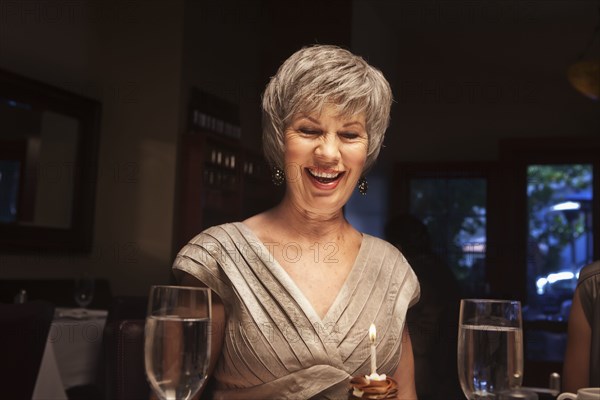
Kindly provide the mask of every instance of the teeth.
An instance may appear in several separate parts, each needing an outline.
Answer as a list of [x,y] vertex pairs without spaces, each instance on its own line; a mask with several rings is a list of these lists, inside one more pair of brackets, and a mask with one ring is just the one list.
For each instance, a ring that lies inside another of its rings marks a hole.
[[340,173],[336,173],[330,172],[330,173],[317,170],[308,169],[313,176],[320,178],[331,179],[337,178],[338,177]]

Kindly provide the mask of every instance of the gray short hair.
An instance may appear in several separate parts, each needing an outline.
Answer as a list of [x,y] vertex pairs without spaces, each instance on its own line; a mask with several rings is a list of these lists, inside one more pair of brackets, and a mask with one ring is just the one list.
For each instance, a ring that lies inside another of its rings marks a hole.
[[381,72],[367,63],[363,58],[337,46],[325,45],[316,45],[303,48],[293,54],[283,63],[267,85],[262,98],[263,122],[263,150],[268,161],[272,166],[284,167],[284,133],[294,117],[300,113],[318,112],[327,102],[336,104],[342,115],[349,116],[365,111],[368,148],[365,170],[369,169],[374,163],[380,151],[389,121],[390,110],[392,101],[392,92],[389,84]]

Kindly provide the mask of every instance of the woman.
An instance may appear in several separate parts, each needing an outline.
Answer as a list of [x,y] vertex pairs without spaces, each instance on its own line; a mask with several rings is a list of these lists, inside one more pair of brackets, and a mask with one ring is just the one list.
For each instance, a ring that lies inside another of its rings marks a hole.
[[574,295],[568,323],[568,336],[563,371],[563,391],[576,393],[578,389],[586,387],[600,387],[600,260],[584,267],[580,272],[577,288]]
[[345,220],[342,209],[358,184],[365,191],[364,173],[376,160],[387,128],[392,97],[389,85],[380,72],[352,53],[334,46],[315,46],[302,49],[287,59],[267,85],[263,98],[263,144],[266,157],[275,167],[274,181],[286,181],[285,196],[278,206],[241,222],[209,228],[183,247],[173,265],[183,284],[204,284],[218,295],[213,315],[215,322],[211,371],[216,384],[213,397],[224,399],[271,399],[346,398],[350,376],[370,374],[370,351],[369,326],[373,322],[377,329],[377,372],[394,376],[399,383],[399,399],[415,399],[411,343],[404,322],[407,308],[417,301],[419,290],[416,277],[403,256],[391,244],[357,231]]

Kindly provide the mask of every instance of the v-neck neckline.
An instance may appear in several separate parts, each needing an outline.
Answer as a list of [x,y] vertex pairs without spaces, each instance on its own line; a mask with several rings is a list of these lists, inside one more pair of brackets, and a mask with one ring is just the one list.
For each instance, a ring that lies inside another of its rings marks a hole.
[[268,266],[273,274],[286,288],[312,323],[318,323],[324,326],[336,321],[339,317],[341,313],[348,305],[340,304],[344,301],[348,302],[351,298],[350,294],[355,290],[359,278],[362,274],[367,263],[363,261],[366,256],[368,244],[372,236],[361,232],[362,238],[361,243],[350,271],[344,281],[334,300],[329,307],[325,315],[321,318],[312,304],[309,299],[274,256],[254,231],[242,222],[235,222],[234,225],[247,236],[257,243],[260,248],[259,255],[266,266]]

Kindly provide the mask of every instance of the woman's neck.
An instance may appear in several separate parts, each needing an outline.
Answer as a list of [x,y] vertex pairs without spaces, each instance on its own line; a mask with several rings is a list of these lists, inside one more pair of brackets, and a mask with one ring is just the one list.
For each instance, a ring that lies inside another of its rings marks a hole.
[[290,198],[286,196],[281,203],[272,210],[272,216],[276,223],[285,225],[286,231],[291,232],[299,239],[303,239],[310,242],[339,238],[344,230],[351,227],[346,220],[341,209],[328,211],[323,211],[319,210],[315,211],[307,210],[296,205]]

